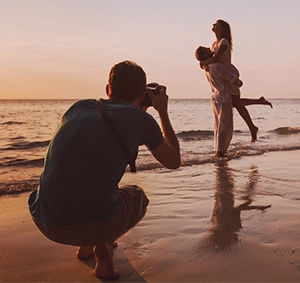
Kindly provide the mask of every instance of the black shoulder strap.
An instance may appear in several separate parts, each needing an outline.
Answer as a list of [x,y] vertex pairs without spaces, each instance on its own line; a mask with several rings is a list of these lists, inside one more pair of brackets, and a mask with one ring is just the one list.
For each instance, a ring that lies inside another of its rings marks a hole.
[[130,153],[128,148],[125,142],[117,129],[115,125],[108,115],[103,104],[102,99],[99,99],[98,102],[98,106],[99,110],[102,115],[103,118],[109,127],[111,131],[115,137],[121,148],[126,157],[127,161],[130,166],[130,171],[132,172],[136,172],[135,159]]

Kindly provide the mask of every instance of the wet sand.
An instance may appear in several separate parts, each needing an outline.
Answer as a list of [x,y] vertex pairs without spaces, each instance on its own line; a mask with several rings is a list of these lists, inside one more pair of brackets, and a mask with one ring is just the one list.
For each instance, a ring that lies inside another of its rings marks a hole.
[[[114,255],[115,265],[121,276],[115,282],[300,282],[300,179],[299,175],[300,161],[300,151],[283,152],[272,152],[259,156],[246,157],[218,163],[193,166],[184,166],[175,171],[167,170],[158,170],[154,172],[139,172],[135,174],[126,174],[121,183],[138,184],[143,187],[150,201],[146,216],[138,225],[120,238]],[[44,237],[37,229],[30,218],[27,205],[28,193],[13,196],[1,196],[0,201],[1,212],[0,219],[0,282],[106,282],[93,276],[94,258],[79,261],[75,255],[77,248],[54,243]]]

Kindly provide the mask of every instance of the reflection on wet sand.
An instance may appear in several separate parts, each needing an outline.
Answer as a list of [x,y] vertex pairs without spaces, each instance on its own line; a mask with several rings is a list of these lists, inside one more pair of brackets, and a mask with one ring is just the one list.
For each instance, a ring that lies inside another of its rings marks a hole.
[[259,173],[256,166],[252,166],[245,186],[241,193],[242,195],[242,203],[236,207],[234,204],[235,200],[234,193],[235,186],[233,170],[229,167],[228,163],[224,161],[224,162],[216,164],[215,171],[216,175],[215,182],[215,196],[214,194],[215,201],[211,219],[211,226],[208,230],[209,234],[207,238],[201,241],[200,245],[197,248],[198,251],[203,251],[212,250],[219,251],[228,250],[228,248],[234,248],[239,242],[238,232],[242,227],[241,212],[244,210],[259,210],[263,211],[266,209],[271,207],[271,205],[251,205],[255,195],[256,188],[259,178]]

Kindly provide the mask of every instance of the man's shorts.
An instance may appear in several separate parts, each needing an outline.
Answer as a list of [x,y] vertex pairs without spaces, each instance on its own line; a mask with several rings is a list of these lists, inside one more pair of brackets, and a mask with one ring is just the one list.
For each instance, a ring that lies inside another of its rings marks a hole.
[[63,244],[79,246],[89,246],[100,245],[106,243],[112,243],[123,234],[138,223],[142,219],[146,212],[146,208],[149,202],[149,201],[144,192],[141,188],[135,185],[129,185],[118,188],[117,196],[119,203],[119,210],[118,214],[109,219],[72,225],[62,226],[54,228],[48,228],[39,223],[34,222],[40,230],[46,237],[55,242]]

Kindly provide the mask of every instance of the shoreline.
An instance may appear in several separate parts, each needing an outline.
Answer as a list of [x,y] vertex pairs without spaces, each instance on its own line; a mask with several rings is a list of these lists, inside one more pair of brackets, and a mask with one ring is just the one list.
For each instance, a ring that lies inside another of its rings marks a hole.
[[[32,192],[36,188],[38,187],[39,181],[40,176],[43,170],[43,166],[42,165],[38,167],[30,167],[8,166],[9,170],[4,171],[1,175],[0,190],[0,197],[10,195],[16,195],[28,192]],[[251,157],[262,156],[269,153],[275,152],[287,152],[288,154],[292,151],[300,155],[300,147],[293,147],[277,150],[266,150],[249,154],[245,154],[242,150],[242,152],[237,151],[237,152],[231,150],[228,155],[229,157],[228,161],[238,160],[242,158],[247,158]],[[211,155],[199,160],[192,159],[183,159],[181,167],[200,166],[204,166],[208,164],[215,164],[216,160],[214,156],[214,152],[212,152]],[[144,171],[148,172],[157,170],[164,169],[162,165],[153,160],[149,153],[149,162],[143,162],[137,159],[137,166],[138,172]],[[126,172],[130,172],[129,167],[127,167]],[[145,159],[144,154],[141,160]]]
[[[257,156],[242,157],[218,165],[211,163],[180,168],[176,171],[166,170],[158,170],[152,173],[142,171],[135,174],[126,174],[121,183],[135,183],[143,187],[150,201],[147,213],[141,222],[118,240],[119,245],[115,250],[114,258],[115,266],[120,272],[120,278],[109,282],[271,282],[300,282],[300,227],[299,223],[300,215],[299,203],[300,199],[299,183],[300,151],[292,152],[272,152]],[[2,212],[0,216],[0,230],[1,248],[0,261],[1,267],[0,282],[105,282],[93,276],[94,259],[81,261],[76,258],[77,247],[57,244],[44,237],[35,226],[28,211],[27,200],[30,192],[14,195],[5,195],[0,197]],[[263,210],[256,208],[271,205]],[[223,213],[231,217],[220,217]],[[221,208],[222,213],[217,217]]]

